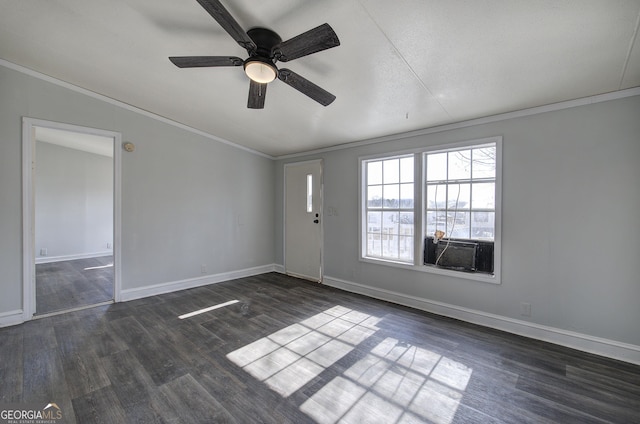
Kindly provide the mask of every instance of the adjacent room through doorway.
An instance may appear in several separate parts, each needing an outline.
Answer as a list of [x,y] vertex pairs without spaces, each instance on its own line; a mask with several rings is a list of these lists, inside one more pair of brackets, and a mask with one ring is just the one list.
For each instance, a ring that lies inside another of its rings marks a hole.
[[63,129],[34,126],[33,192],[34,206],[33,221],[34,225],[35,315],[42,315],[114,301],[114,138]]

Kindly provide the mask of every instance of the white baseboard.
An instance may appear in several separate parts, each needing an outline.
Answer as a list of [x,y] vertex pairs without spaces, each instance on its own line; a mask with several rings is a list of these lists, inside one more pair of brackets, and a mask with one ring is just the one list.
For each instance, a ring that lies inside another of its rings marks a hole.
[[95,258],[100,257],[109,256],[113,255],[113,251],[105,251],[101,252],[97,252],[70,255],[58,256],[51,256],[39,257],[35,258],[35,264],[40,264],[57,262],[75,260],[80,259]]
[[329,286],[379,299],[433,313],[531,338],[556,344],[583,351],[627,362],[640,365],[640,346],[620,342],[556,328],[519,320],[422,298],[418,298],[387,290],[372,287],[336,278],[325,276],[323,283]]
[[0,313],[0,328],[5,327],[16,325],[25,322],[24,312],[21,308],[20,310],[9,311]]
[[128,301],[177,291],[231,280],[239,278],[243,278],[275,271],[276,265],[270,264],[262,266],[240,270],[227,272],[195,278],[157,284],[138,288],[126,289],[122,289],[120,301]]

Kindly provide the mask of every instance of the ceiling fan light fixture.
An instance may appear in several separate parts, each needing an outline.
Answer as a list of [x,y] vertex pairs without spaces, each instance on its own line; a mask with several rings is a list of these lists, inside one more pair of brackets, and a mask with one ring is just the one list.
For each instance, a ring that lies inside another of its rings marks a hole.
[[271,82],[277,77],[277,68],[269,61],[255,57],[253,58],[249,58],[244,64],[244,69],[247,76],[254,81],[263,84]]
[[325,23],[285,41],[276,33],[268,28],[254,27],[245,31],[223,5],[220,0],[196,0],[239,45],[247,51],[249,58],[245,60],[235,56],[173,56],[168,59],[179,68],[242,66],[250,82],[247,107],[251,109],[264,109],[266,85],[278,78],[284,83],[322,105],[327,106],[335,100],[335,96],[301,76],[286,68],[279,70],[275,63],[289,61],[341,45],[339,39],[329,24]]

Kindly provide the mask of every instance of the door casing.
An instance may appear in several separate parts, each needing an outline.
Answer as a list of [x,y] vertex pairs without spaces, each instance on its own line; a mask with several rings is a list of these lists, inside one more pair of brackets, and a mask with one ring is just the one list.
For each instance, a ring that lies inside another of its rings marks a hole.
[[23,117],[22,128],[22,154],[23,160],[22,167],[23,239],[23,290],[22,321],[32,320],[36,311],[35,268],[35,200],[34,174],[35,156],[35,132],[37,127],[49,128],[80,133],[97,135],[114,139],[113,146],[114,150],[113,161],[114,170],[113,193],[113,227],[114,273],[114,301],[118,302],[121,298],[121,151],[122,137],[120,133],[44,120]]

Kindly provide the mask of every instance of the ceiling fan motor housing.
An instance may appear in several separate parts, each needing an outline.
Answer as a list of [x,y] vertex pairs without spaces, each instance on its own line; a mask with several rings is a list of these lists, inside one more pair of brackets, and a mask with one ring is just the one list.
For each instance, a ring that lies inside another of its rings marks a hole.
[[275,46],[279,45],[282,41],[281,37],[273,31],[265,28],[258,27],[247,30],[247,35],[253,40],[257,47],[255,53],[250,54],[272,61],[272,51]]
[[246,74],[254,81],[260,83],[268,83],[274,80],[278,75],[278,70],[275,65],[275,61],[272,56],[272,52],[274,47],[281,43],[281,38],[274,32],[265,28],[256,27],[247,31],[247,35],[252,39],[256,46],[255,51],[249,51],[250,57],[244,61],[243,66]]

